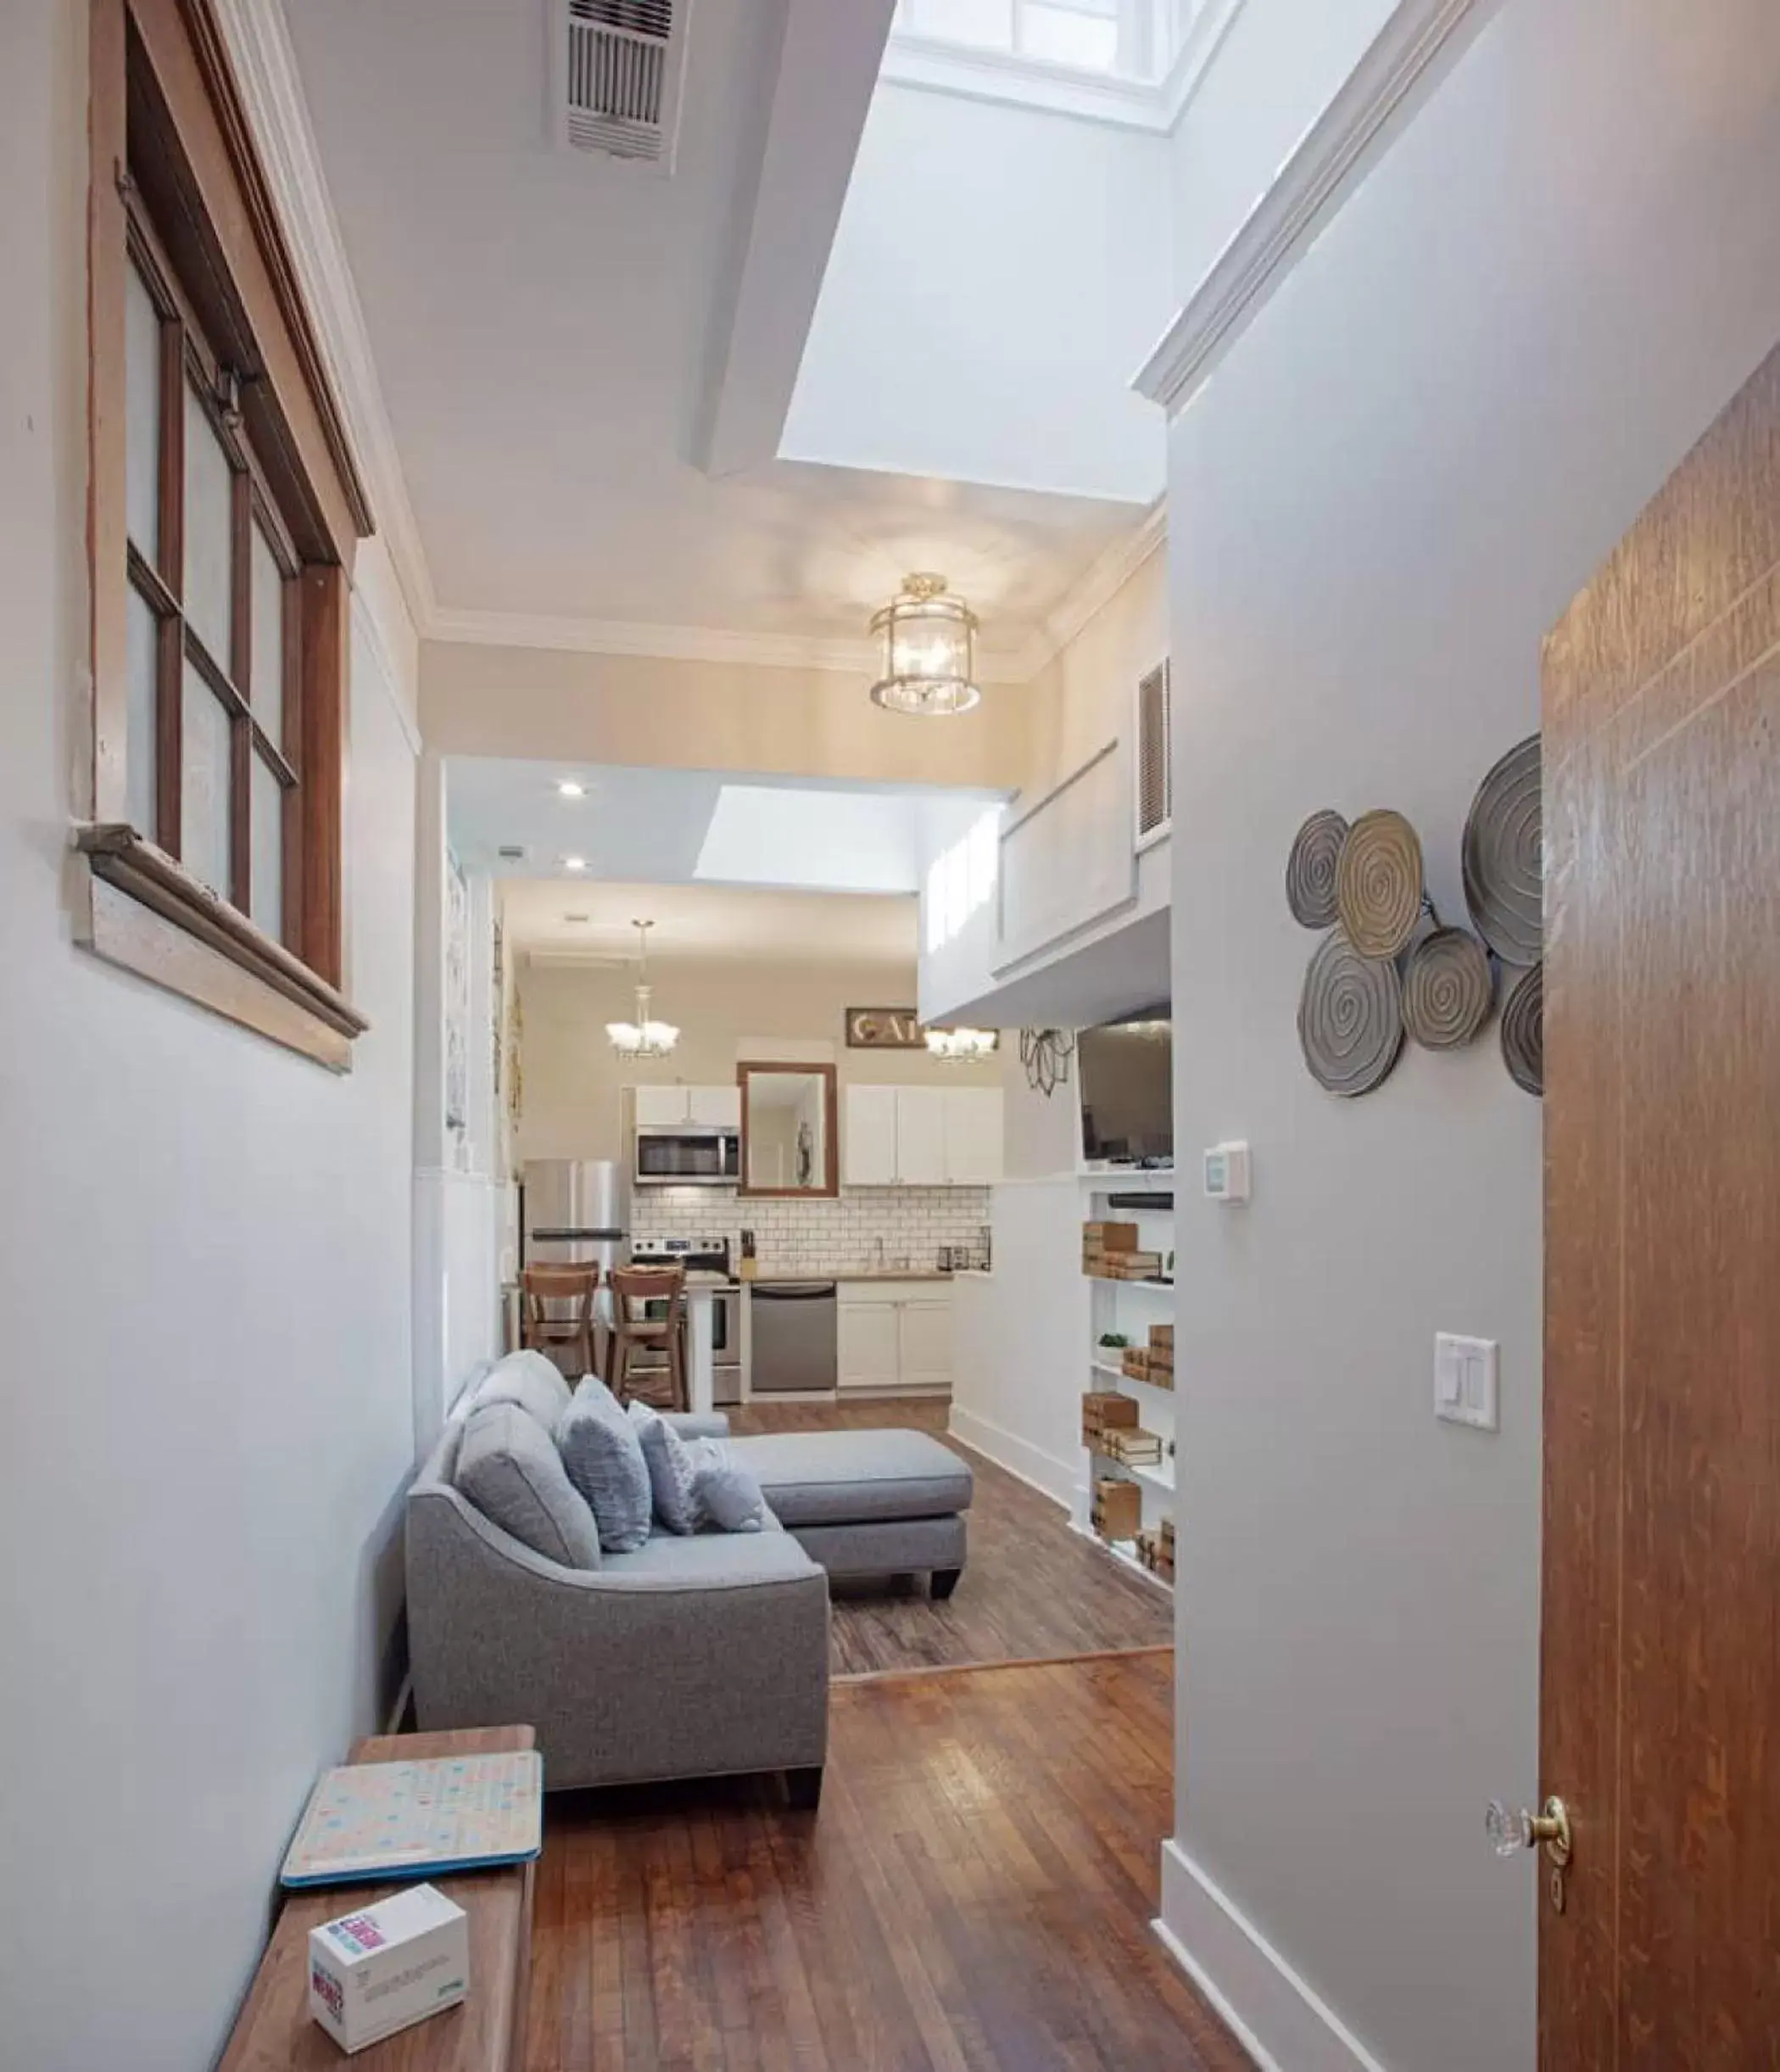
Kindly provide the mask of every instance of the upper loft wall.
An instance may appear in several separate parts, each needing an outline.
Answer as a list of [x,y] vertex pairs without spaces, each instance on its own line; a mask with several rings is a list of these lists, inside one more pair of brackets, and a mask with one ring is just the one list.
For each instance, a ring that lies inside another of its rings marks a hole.
[[752,772],[879,782],[1016,787],[1027,773],[1027,695],[1024,687],[990,684],[974,712],[939,723],[885,713],[870,702],[863,673],[755,664],[701,662],[466,643],[426,642],[421,657],[421,722],[428,748],[439,753]]
[[[1169,141],[1173,291],[1176,306],[1189,299],[1313,123],[1321,114],[1394,9],[1397,0],[1246,0]],[[1128,377],[1162,334],[1159,325],[1127,372]]]
[[919,87],[880,82],[870,111],[785,428],[781,453],[804,461],[1150,504],[1163,489],[1165,436],[1158,414],[1130,392],[1129,380],[1173,314],[1168,231],[1169,140],[1049,111],[982,102]]
[[1128,749],[1134,722],[1136,684],[1169,652],[1166,557],[1159,529],[1154,548],[1118,590],[1037,674],[1022,692],[1029,709],[1029,751],[1024,803],[1037,800],[1115,738]]

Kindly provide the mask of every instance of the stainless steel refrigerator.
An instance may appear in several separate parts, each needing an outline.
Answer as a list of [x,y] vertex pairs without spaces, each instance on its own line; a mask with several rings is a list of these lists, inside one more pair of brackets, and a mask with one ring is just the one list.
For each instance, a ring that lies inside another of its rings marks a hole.
[[628,1182],[622,1167],[616,1161],[533,1160],[526,1162],[522,1178],[521,1265],[599,1262],[603,1278],[627,1258],[630,1207]]

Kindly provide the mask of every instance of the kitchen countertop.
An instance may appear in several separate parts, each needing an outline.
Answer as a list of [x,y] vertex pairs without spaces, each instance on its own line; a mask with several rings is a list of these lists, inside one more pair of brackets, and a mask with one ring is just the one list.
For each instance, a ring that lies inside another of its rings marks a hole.
[[793,1286],[821,1285],[830,1282],[851,1284],[863,1282],[949,1282],[954,1277],[951,1271],[927,1267],[840,1268],[823,1273],[794,1272],[778,1273],[762,1268],[756,1276],[756,1282]]

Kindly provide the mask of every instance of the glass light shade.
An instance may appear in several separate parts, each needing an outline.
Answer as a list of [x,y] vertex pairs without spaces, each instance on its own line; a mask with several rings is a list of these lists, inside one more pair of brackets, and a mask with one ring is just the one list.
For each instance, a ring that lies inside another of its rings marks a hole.
[[918,716],[951,716],[968,711],[979,701],[980,691],[974,680],[974,641],[978,621],[962,599],[949,593],[943,576],[916,573],[906,577],[898,595],[871,619],[871,632],[881,640],[881,675],[869,693],[873,701],[884,708]]
[[606,1024],[606,1034],[614,1048],[622,1055],[633,1058],[656,1058],[669,1055],[677,1045],[680,1031],[677,1026],[653,1019],[650,1014],[650,987],[640,984],[637,989],[636,1021]]
[[972,1062],[990,1056],[999,1046],[997,1031],[969,1028],[946,1029],[929,1029],[925,1031],[925,1041],[929,1053],[943,1062]]

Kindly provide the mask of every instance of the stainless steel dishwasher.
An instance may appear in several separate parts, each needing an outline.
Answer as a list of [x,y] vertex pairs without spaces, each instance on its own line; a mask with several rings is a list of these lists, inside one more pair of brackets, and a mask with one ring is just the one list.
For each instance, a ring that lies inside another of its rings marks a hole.
[[760,1282],[752,1284],[751,1393],[834,1392],[837,1378],[837,1284],[832,1282]]

